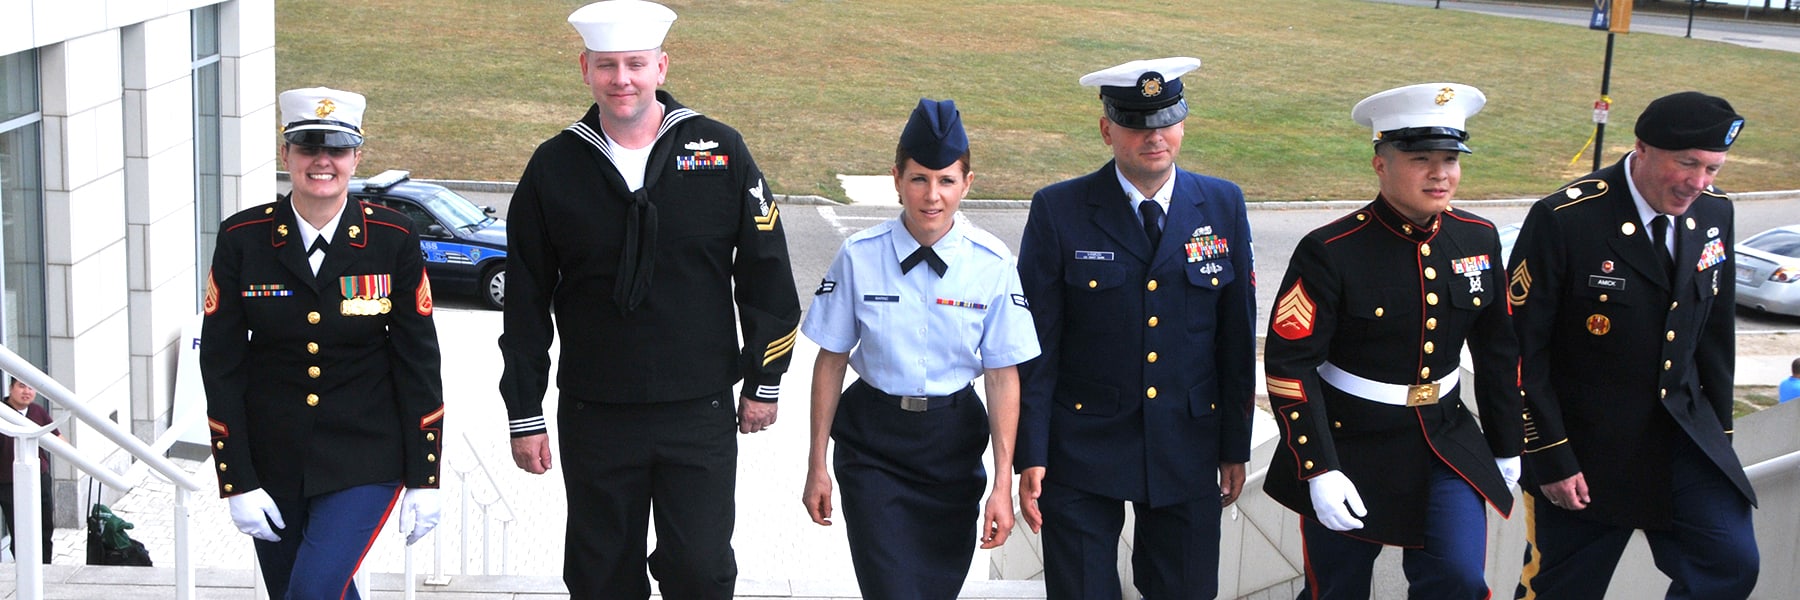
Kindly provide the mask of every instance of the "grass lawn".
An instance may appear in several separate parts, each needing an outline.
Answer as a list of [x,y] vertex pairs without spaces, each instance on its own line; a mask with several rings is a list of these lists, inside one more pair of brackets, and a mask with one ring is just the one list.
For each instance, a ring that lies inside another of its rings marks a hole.
[[[1367,132],[1348,119],[1352,104],[1371,93],[1412,82],[1453,81],[1479,86],[1490,99],[1486,110],[1470,120],[1471,138],[1460,198],[1540,196],[1591,167],[1591,153],[1570,164],[1592,133],[1591,106],[1598,93],[1606,34],[1569,26],[1353,0],[1142,0],[1126,3],[1085,0],[940,2],[920,0],[667,0],[679,15],[666,45],[672,61],[667,88],[684,104],[741,129],[776,192],[842,198],[836,174],[886,174],[898,133],[919,96],[955,99],[963,113],[978,177],[971,198],[1026,198],[1043,185],[1094,170],[1111,156],[1096,132],[1100,109],[1094,90],[1075,84],[1082,74],[1134,59],[1187,54],[1204,60],[1202,69],[1183,78],[1190,109],[1181,165],[1239,182],[1252,200],[1367,199],[1374,194]],[[371,98],[364,174],[401,167],[427,178],[514,180],[535,146],[579,117],[592,100],[576,65],[580,39],[564,19],[585,0],[365,0],[357,2],[277,0],[277,83],[280,89],[326,85],[362,92]],[[1696,88],[1727,97],[1749,121],[1718,184],[1728,190],[1800,189],[1800,55],[1695,40],[1632,33],[1617,38],[1611,93],[1615,103],[1604,146],[1608,163],[1629,149],[1634,118],[1651,98]]]

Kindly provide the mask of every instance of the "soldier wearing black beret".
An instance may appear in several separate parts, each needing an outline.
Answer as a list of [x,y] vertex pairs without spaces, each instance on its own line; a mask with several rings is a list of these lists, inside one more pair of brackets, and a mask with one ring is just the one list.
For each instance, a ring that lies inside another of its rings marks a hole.
[[1756,497],[1731,444],[1734,348],[1734,245],[1732,203],[1712,183],[1745,122],[1726,100],[1696,92],[1681,92],[1652,101],[1637,121],[1635,150],[1614,165],[1576,179],[1532,207],[1511,257],[1509,294],[1520,344],[1525,416],[1525,499],[1529,545],[1517,596],[1547,599],[1604,597],[1611,573],[1634,530],[1644,530],[1658,567],[1671,578],[1669,598],[1745,599],[1755,587],[1759,561],[1750,512]]

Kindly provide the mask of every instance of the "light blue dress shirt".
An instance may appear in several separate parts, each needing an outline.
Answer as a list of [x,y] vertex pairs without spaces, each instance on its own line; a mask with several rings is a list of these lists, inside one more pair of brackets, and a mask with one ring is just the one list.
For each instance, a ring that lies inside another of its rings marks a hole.
[[961,390],[986,369],[1016,365],[1039,355],[1040,348],[1012,255],[998,238],[958,216],[951,230],[931,247],[949,266],[941,279],[924,263],[903,274],[899,263],[920,246],[897,218],[851,235],[843,244],[818,289],[800,331],[827,351],[850,354],[849,364],[862,379],[879,390],[896,395],[946,396]]

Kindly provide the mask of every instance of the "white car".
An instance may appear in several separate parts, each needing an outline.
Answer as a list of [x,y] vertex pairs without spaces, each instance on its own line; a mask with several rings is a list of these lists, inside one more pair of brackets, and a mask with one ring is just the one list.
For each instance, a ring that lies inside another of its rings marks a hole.
[[1768,230],[1737,243],[1736,282],[1737,304],[1754,310],[1800,317],[1800,225],[1789,225]]

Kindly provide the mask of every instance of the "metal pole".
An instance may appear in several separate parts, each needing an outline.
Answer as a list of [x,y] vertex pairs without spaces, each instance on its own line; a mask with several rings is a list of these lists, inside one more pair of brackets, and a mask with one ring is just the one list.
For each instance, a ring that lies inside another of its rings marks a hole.
[[37,600],[44,597],[41,558],[41,510],[38,446],[37,436],[19,435],[15,437],[15,459],[12,464],[13,481],[14,527],[12,532],[17,588],[16,597],[22,600]]
[[[1615,33],[1608,32],[1601,90],[1601,98],[1609,97],[1610,75],[1612,67]],[[1596,128],[1592,170],[1598,171],[1601,167],[1604,146],[1605,123],[1597,123]]]
[[1691,39],[1692,30],[1695,12],[1695,6],[1699,0],[1689,0],[1689,12],[1687,26],[1687,31],[1685,37]]
[[191,556],[192,537],[190,523],[192,515],[189,504],[191,491],[175,484],[174,531],[176,560],[175,573],[177,598],[184,600],[193,600],[196,596],[195,582],[196,568]]

